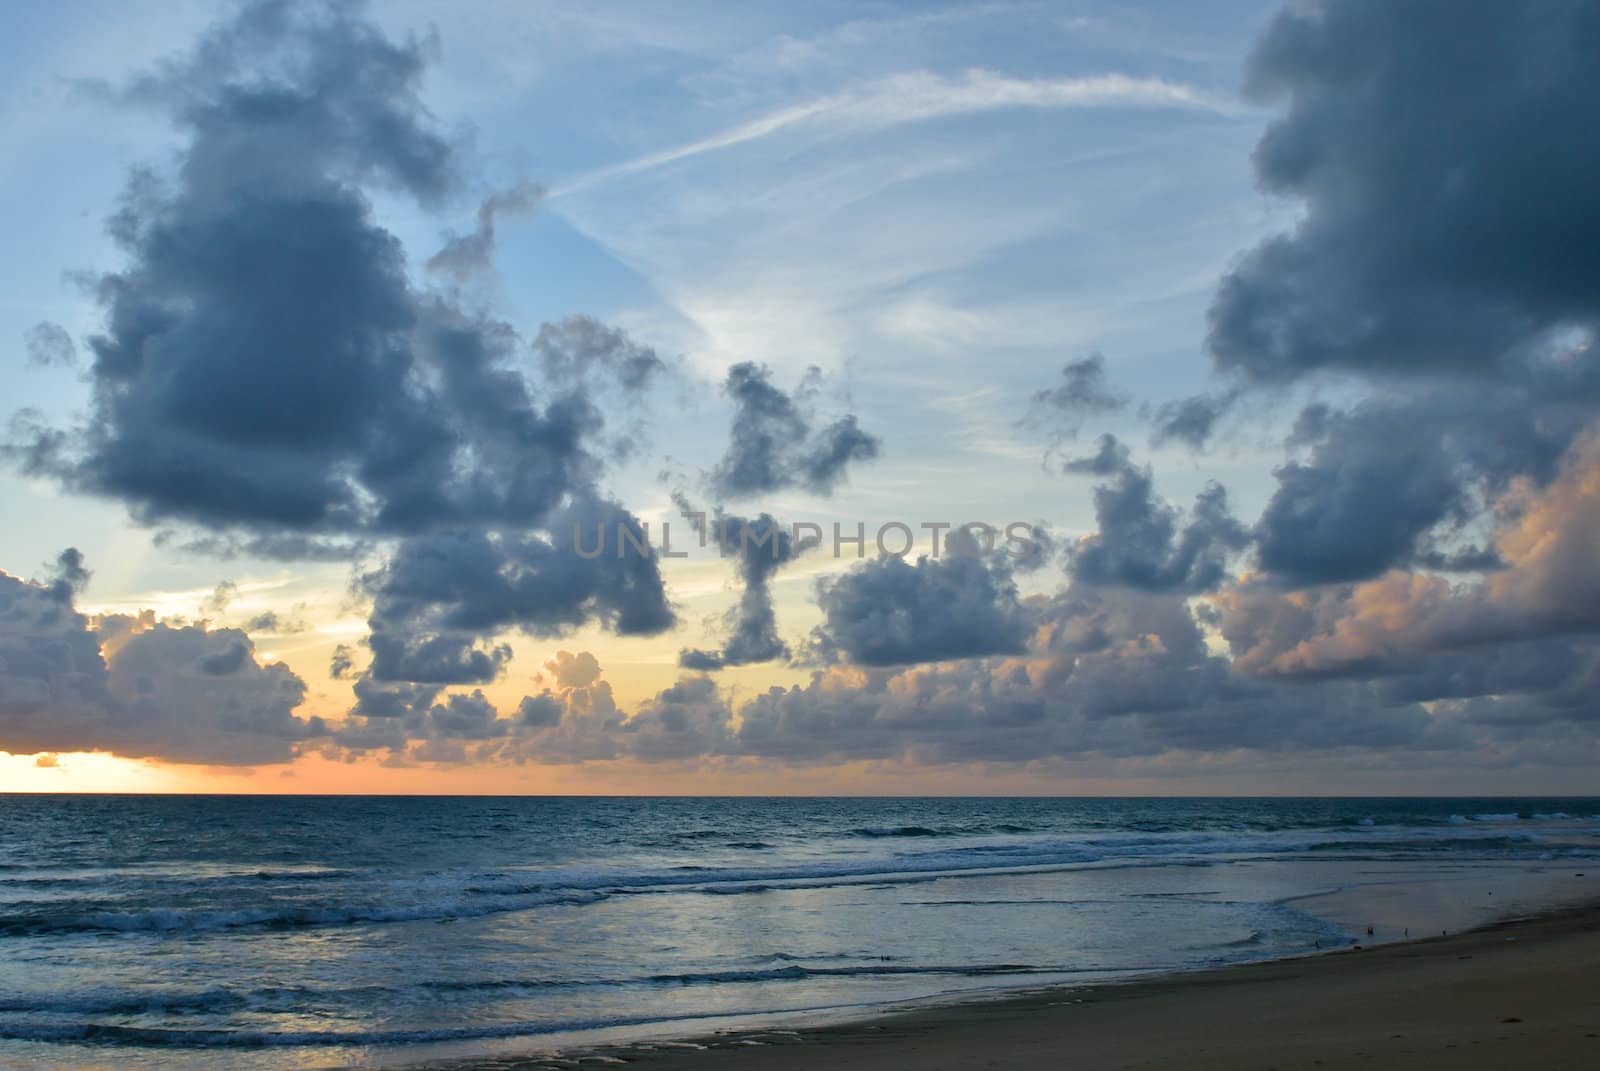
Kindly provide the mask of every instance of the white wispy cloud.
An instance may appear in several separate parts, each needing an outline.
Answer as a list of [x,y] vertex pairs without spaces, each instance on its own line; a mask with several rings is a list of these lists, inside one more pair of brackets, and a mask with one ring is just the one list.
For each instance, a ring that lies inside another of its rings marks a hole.
[[1166,108],[1232,114],[1239,110],[1233,103],[1184,84],[1159,78],[1140,78],[1114,73],[1073,78],[1021,79],[976,68],[953,78],[925,71],[898,74],[871,81],[860,86],[775,110],[706,137],[586,172],[556,186],[549,196],[558,197],[616,177],[632,174],[761,139],[801,125],[825,126],[859,132],[1002,109]]

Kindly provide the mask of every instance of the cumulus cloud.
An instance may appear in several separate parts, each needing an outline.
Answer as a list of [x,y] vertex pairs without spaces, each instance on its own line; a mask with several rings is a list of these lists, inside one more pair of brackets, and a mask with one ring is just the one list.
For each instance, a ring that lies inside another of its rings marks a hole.
[[1551,657],[1552,649],[1531,641],[1588,636],[1600,630],[1600,554],[1592,536],[1600,519],[1600,434],[1591,435],[1575,446],[1555,480],[1541,489],[1532,479],[1516,483],[1497,504],[1505,522],[1496,534],[1496,556],[1505,567],[1476,580],[1460,583],[1442,576],[1396,570],[1366,582],[1286,592],[1264,582],[1246,582],[1220,593],[1221,625],[1241,672],[1265,676],[1294,677],[1422,672],[1431,656],[1471,653],[1482,661],[1501,656],[1490,647],[1509,644],[1519,656]]
[[1278,380],[1332,367],[1398,376],[1431,369],[1492,375],[1502,357],[1553,327],[1596,323],[1600,300],[1584,281],[1600,270],[1600,213],[1589,182],[1600,162],[1600,146],[1572,132],[1591,128],[1600,117],[1600,73],[1591,61],[1600,21],[1589,3],[1527,0],[1481,5],[1352,2],[1286,6],[1259,41],[1250,64],[1248,87],[1257,100],[1287,105],[1255,150],[1256,175],[1265,190],[1303,200],[1307,214],[1294,231],[1256,247],[1225,278],[1211,311],[1211,347],[1220,364],[1255,379]]
[[1105,589],[1046,599],[1032,609],[1039,626],[1021,655],[890,669],[837,666],[817,671],[807,684],[760,693],[740,709],[739,752],[799,762],[870,758],[920,762],[1016,762],[1092,754],[1121,758],[1173,751],[1251,749],[1266,751],[1443,744],[1449,732],[1415,704],[1383,701],[1370,686],[1343,681],[1308,690],[1234,676],[1226,659],[1208,652],[1203,634],[1181,596]]
[[1550,481],[1569,448],[1600,418],[1600,369],[1593,344],[1600,304],[1583,285],[1600,220],[1587,180],[1599,158],[1595,147],[1570,135],[1600,114],[1600,81],[1585,53],[1600,24],[1587,4],[1397,5],[1348,1],[1284,7],[1260,39],[1250,63],[1248,89],[1259,101],[1284,107],[1258,144],[1253,160],[1261,187],[1304,205],[1296,227],[1249,250],[1224,277],[1210,306],[1208,346],[1229,387],[1158,410],[1156,438],[1203,444],[1240,391],[1333,381],[1362,400],[1336,407],[1320,402],[1304,410],[1269,504],[1254,529],[1261,565],[1278,583],[1296,586],[1375,580],[1394,568],[1481,572],[1504,564],[1481,539],[1488,504],[1518,480]]
[[386,563],[362,580],[373,599],[368,642],[373,655],[369,672],[378,680],[438,684],[486,683],[498,677],[511,657],[510,646],[493,638],[512,627],[535,637],[557,637],[594,619],[623,636],[661,633],[676,622],[661,579],[655,551],[636,518],[614,502],[585,499],[571,502],[552,518],[548,535],[507,533],[462,527],[404,541]]
[[[27,416],[15,425],[8,453],[26,472],[57,478],[70,488],[123,500],[144,524],[205,529],[189,544],[199,549],[290,557],[350,554],[371,537],[403,537],[461,525],[536,527],[570,494],[589,494],[601,467],[595,445],[605,420],[587,383],[538,381],[528,374],[527,346],[510,326],[411,286],[401,243],[373,216],[373,194],[394,192],[431,208],[462,187],[463,157],[422,103],[421,85],[429,49],[421,41],[393,41],[351,7],[254,3],[209,32],[193,50],[108,93],[120,105],[153,107],[175,123],[182,140],[172,172],[137,171],[109,228],[128,263],[92,281],[105,328],[90,340],[92,398],[86,423],[62,430]],[[618,376],[639,379],[642,353],[584,322],[542,337],[536,355],[547,368],[560,347],[595,342],[619,358]],[[487,223],[533,198],[533,189],[519,186],[484,205]],[[568,359],[600,367],[605,354]]]
[[919,557],[914,565],[899,557],[885,556],[858,564],[841,576],[818,581],[818,599],[825,621],[813,631],[810,643],[812,657],[826,661],[843,659],[861,666],[886,666],[959,659],[1022,651],[1030,628],[1004,554],[984,554],[974,537],[960,531],[946,540],[944,555]]
[[[395,194],[434,209],[464,186],[465,157],[421,100],[427,43],[390,38],[352,7],[268,2],[245,5],[185,54],[104,95],[121,106],[151,107],[173,121],[182,139],[172,171],[137,170],[109,229],[127,264],[92,281],[105,325],[91,340],[91,401],[86,422],[63,430],[24,413],[6,452],[25,471],[125,502],[138,521],[162,528],[161,540],[205,553],[317,559],[354,556],[378,544],[390,559],[365,582],[373,602],[370,673],[380,682],[446,685],[492,681],[510,656],[500,630],[552,636],[596,619],[621,634],[657,633],[674,622],[654,554],[615,554],[618,523],[638,534],[638,522],[598,487],[607,463],[637,443],[643,392],[666,366],[649,348],[585,316],[545,325],[530,343],[507,324],[410,283],[401,242],[374,217],[374,194]],[[531,207],[541,192],[527,182],[489,197],[480,207],[478,231],[451,242],[430,265],[457,280],[481,267],[492,252],[496,220]],[[833,442],[849,435],[830,427],[804,456],[808,484],[825,485],[860,448]],[[579,554],[574,535],[606,526],[607,554]],[[205,610],[223,613],[233,592],[220,586]],[[253,624],[281,630],[283,621],[261,617]]]
[[1151,469],[1135,465],[1126,448],[1110,435],[1104,435],[1095,454],[1067,463],[1068,472],[1111,477],[1093,493],[1098,530],[1080,540],[1070,551],[1070,569],[1075,580],[1088,585],[1113,585],[1153,591],[1166,590],[1198,592],[1213,588],[1224,579],[1228,554],[1243,549],[1249,541],[1245,531],[1229,510],[1225,488],[1213,482],[1199,493],[1183,527],[1178,511],[1155,493]]
[[327,733],[320,719],[295,715],[305,695],[304,683],[283,664],[259,662],[249,635],[236,629],[211,629],[204,625],[169,626],[151,616],[90,618],[75,609],[71,587],[26,581],[0,572],[0,750],[22,753],[92,750],[183,763],[239,765],[290,761],[303,743]]
[[705,671],[790,657],[789,647],[779,636],[770,583],[779,570],[811,546],[794,540],[792,531],[764,512],[754,520],[719,512],[708,521],[705,514],[688,509],[688,504],[680,498],[678,502],[681,510],[690,516],[703,538],[709,533],[723,557],[734,556],[743,587],[739,603],[726,614],[727,639],[720,650],[686,649],[680,652],[679,662],[684,668]]
[[723,388],[735,407],[728,450],[711,474],[712,489],[719,498],[731,500],[796,487],[827,496],[845,477],[850,463],[870,461],[878,456],[881,444],[877,438],[861,428],[855,414],[844,414],[822,425],[810,404],[820,373],[817,369],[794,396],[773,385],[771,369],[751,362],[743,362],[730,367]]
[[[733,702],[697,671],[624,711],[594,654],[560,652],[516,707],[498,711],[481,687],[506,676],[511,636],[558,637],[597,621],[621,635],[652,635],[674,621],[653,555],[617,552],[615,524],[642,537],[641,523],[600,489],[607,464],[631,448],[643,391],[667,366],[621,332],[580,316],[543,328],[534,339],[406,278],[404,249],[373,215],[377,193],[437,207],[464,187],[462,154],[420,103],[425,45],[391,40],[347,9],[257,4],[211,33],[199,48],[110,95],[170,115],[182,136],[176,168],[135,174],[110,229],[127,263],[92,282],[105,324],[87,343],[92,396],[86,423],[65,429],[21,413],[6,452],[22,470],[127,502],[136,517],[199,551],[325,558],[377,544],[384,556],[359,584],[370,605],[369,663],[341,645],[329,674],[354,682],[355,704],[336,732],[296,713],[305,688],[285,667],[260,661],[247,631],[79,614],[87,569],[71,551],[38,583],[0,576],[0,747],[32,754],[89,747],[194,762],[275,762],[306,747],[412,762],[775,761],[1028,762],[1055,757],[1385,750],[1513,755],[1533,726],[1592,757],[1600,667],[1599,467],[1600,368],[1595,361],[1593,138],[1599,22],[1588,4],[1391,5],[1348,0],[1289,7],[1274,20],[1251,60],[1251,92],[1284,110],[1255,153],[1261,186],[1304,206],[1297,226],[1245,253],[1217,287],[1207,345],[1222,379],[1211,391],[1146,410],[1153,442],[1205,446],[1246,396],[1337,398],[1304,407],[1261,517],[1246,528],[1214,483],[1185,512],[1156,493],[1153,475],[1112,435],[1064,469],[1095,478],[1096,529],[1069,550],[1066,587],[1023,599],[1003,557],[965,553],[865,562],[821,584],[810,680]],[[786,392],[763,365],[730,368],[731,440],[708,483],[726,501],[797,488],[824,495],[882,447],[851,413],[821,412],[817,373]],[[719,650],[682,652],[690,671],[788,656],[772,610],[771,581],[801,548],[777,540],[736,556],[743,590]],[[1065,437],[1125,406],[1098,355],[1070,363],[1034,401]],[[538,197],[525,185],[482,202],[476,231],[453,239],[433,261],[434,276],[461,283],[489,263],[498,222]],[[61,365],[73,343],[42,324],[28,350]],[[775,531],[771,515],[723,517],[743,534]],[[598,557],[581,554],[599,525],[610,541]],[[1227,575],[1254,548],[1253,576]]]
[[386,750],[389,762],[410,763],[510,762],[575,763],[629,759],[643,762],[696,761],[729,751],[732,711],[709,677],[688,674],[629,712],[621,710],[594,654],[562,650],[544,664],[542,691],[524,697],[512,713],[502,717],[480,690],[441,696],[437,690],[414,685],[384,685],[365,679],[357,685],[358,704],[329,746],[336,755]]
[[1595,708],[1582,689],[1600,677],[1600,659],[1591,640],[1498,652],[1494,659],[1440,658],[1401,673],[1294,676],[1240,672],[1206,640],[1206,615],[1181,594],[1073,587],[1025,606],[1031,629],[1015,653],[889,666],[838,663],[816,670],[804,684],[758,692],[735,710],[707,676],[687,675],[630,712],[621,709],[594,656],[563,651],[545,665],[543,691],[525,697],[511,715],[493,718],[475,693],[440,701],[429,689],[405,697],[389,720],[356,717],[338,741],[348,746],[391,749],[402,761],[574,763],[623,760],[688,763],[747,760],[799,763],[877,760],[913,763],[1018,763],[1097,756],[1110,762],[1162,755],[1373,753],[1397,749],[1444,755],[1517,747],[1531,726],[1555,732],[1593,720]]
[[1497,559],[1480,548],[1458,545],[1483,514],[1483,505],[1523,477],[1542,483],[1555,477],[1564,454],[1600,413],[1600,370],[1587,343],[1555,352],[1492,387],[1466,382],[1436,384],[1415,395],[1391,394],[1341,410],[1317,403],[1302,411],[1289,444],[1306,456],[1288,461],[1276,471],[1277,489],[1256,526],[1262,566],[1290,583],[1308,584],[1370,578],[1396,567],[1480,569],[1497,567]]

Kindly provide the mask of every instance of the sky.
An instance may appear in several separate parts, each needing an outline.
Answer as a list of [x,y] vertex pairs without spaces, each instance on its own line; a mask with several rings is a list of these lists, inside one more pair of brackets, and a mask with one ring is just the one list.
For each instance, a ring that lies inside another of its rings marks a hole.
[[1600,755],[1600,360],[1596,357],[1600,76],[1600,5],[1569,0],[1480,3],[545,4],[99,3],[14,5],[0,55],[0,193],[9,225],[0,260],[0,790],[76,791],[1047,794],[1585,793]]

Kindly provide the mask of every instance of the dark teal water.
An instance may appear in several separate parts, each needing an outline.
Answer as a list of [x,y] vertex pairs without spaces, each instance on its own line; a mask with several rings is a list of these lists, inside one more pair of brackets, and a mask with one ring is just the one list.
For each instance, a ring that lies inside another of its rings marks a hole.
[[1352,933],[1302,907],[1308,894],[1414,881],[1510,880],[1537,891],[1540,875],[1600,870],[1600,799],[1298,800],[846,799],[607,799],[0,796],[0,1066],[311,1066],[361,1061],[400,1062],[426,1045],[537,1038],[570,1030],[857,1006],[996,987],[1110,977],[1289,954],[1349,942]]

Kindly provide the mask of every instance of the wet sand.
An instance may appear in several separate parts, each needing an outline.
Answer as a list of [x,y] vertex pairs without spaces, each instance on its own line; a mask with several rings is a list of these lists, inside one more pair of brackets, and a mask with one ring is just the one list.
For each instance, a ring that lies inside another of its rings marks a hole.
[[1600,906],[1496,925],[1457,935],[1126,983],[1043,990],[960,1004],[892,1012],[858,1022],[796,1030],[742,1031],[682,1042],[639,1044],[557,1056],[497,1057],[432,1065],[454,1071],[521,1071],[625,1064],[657,1071],[936,1071],[940,1069],[1186,1069],[1190,1071],[1244,1071],[1248,1069],[1437,1068],[1555,1070],[1600,1068],[1600,912]]

